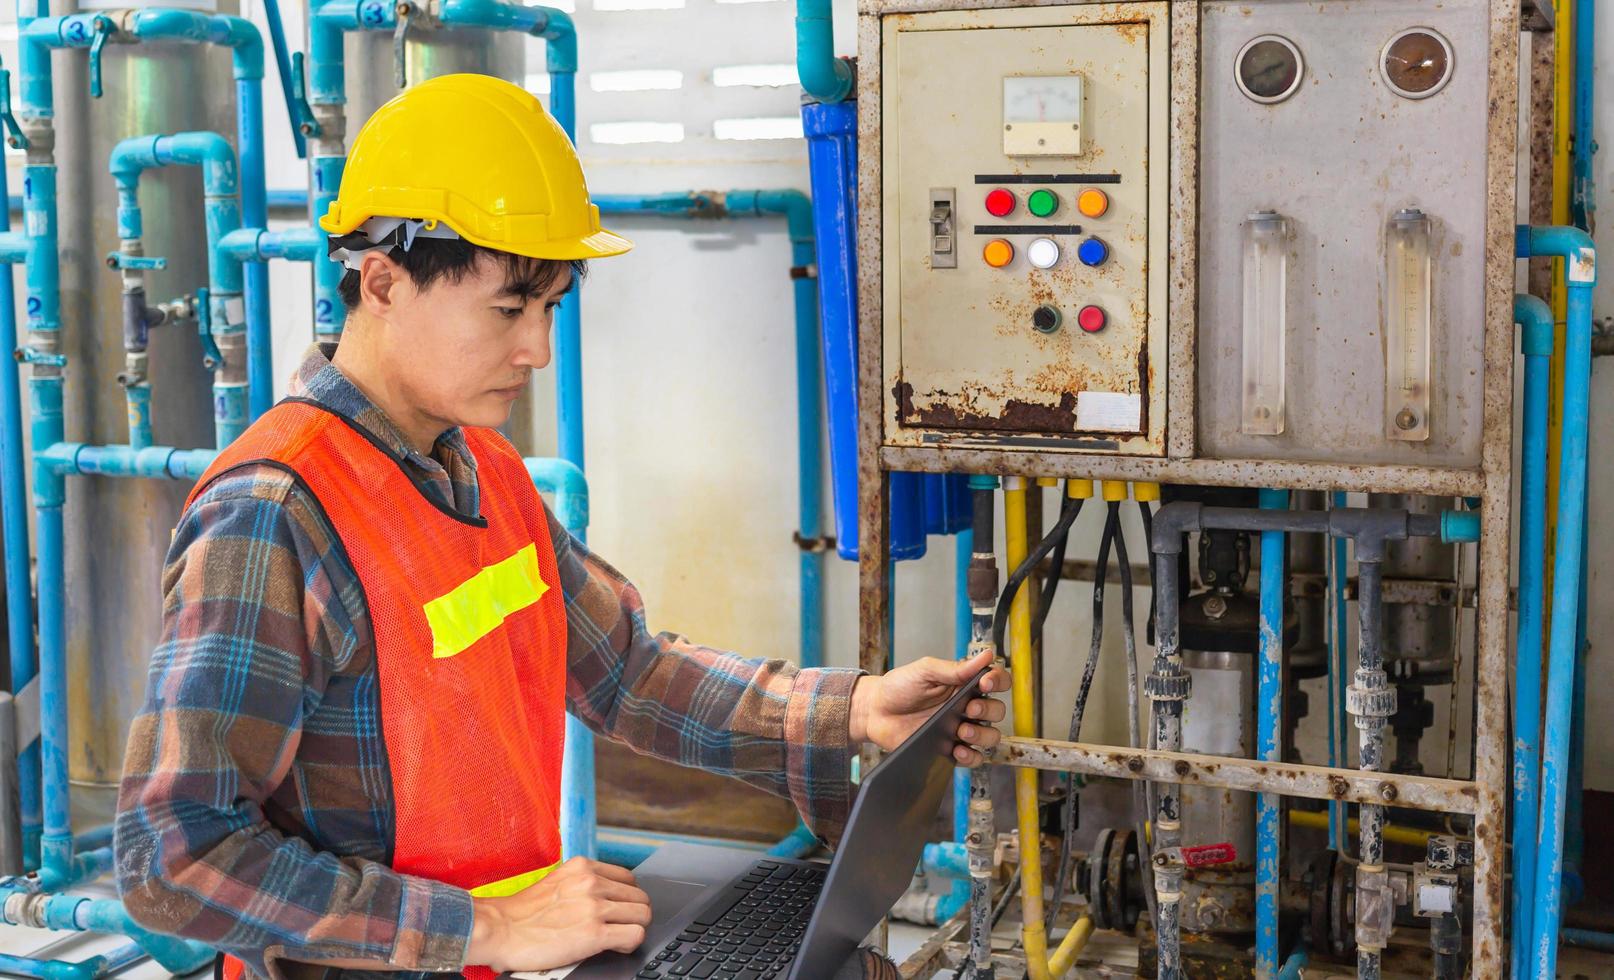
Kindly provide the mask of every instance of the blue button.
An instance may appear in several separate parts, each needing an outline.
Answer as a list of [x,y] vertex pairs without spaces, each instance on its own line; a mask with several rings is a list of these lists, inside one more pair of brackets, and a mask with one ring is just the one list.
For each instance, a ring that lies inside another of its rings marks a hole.
[[1107,244],[1098,238],[1088,238],[1078,246],[1078,259],[1087,266],[1100,266],[1109,258],[1109,248]]

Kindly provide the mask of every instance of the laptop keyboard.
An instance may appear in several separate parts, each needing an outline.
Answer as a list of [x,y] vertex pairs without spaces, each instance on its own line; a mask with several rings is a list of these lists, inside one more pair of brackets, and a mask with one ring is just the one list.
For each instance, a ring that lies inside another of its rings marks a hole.
[[827,873],[823,868],[761,861],[691,922],[688,927],[659,951],[653,960],[635,976],[644,980],[684,980],[761,980],[785,977],[794,959]]

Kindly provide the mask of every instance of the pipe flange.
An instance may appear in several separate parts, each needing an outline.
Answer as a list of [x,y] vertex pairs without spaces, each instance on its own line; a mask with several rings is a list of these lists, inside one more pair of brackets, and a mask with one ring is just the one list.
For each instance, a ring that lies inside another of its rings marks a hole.
[[1353,685],[1347,689],[1347,711],[1358,720],[1359,726],[1366,722],[1369,727],[1377,727],[1397,712],[1397,691],[1392,687],[1368,688]]
[[1173,673],[1150,672],[1145,681],[1145,693],[1152,699],[1158,701],[1186,701],[1191,695],[1191,675],[1179,670]]

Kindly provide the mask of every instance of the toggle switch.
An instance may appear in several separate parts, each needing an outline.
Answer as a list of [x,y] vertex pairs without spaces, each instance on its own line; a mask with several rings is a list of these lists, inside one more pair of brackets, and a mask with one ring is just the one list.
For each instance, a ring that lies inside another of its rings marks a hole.
[[930,264],[932,269],[957,268],[957,261],[955,225],[955,193],[953,188],[933,188],[931,192],[930,231]]

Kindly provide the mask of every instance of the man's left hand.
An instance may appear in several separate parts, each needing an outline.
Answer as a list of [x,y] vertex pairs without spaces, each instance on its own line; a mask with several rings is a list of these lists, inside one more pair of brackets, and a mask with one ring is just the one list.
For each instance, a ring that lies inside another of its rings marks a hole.
[[[853,689],[849,732],[854,743],[872,742],[887,752],[897,747],[935,712],[955,691],[991,662],[991,655],[984,652],[961,662],[928,657],[899,667],[884,675],[860,677]],[[958,765],[972,767],[984,761],[983,750],[989,750],[999,742],[1000,734],[992,725],[1006,717],[1003,703],[983,697],[971,700],[964,708],[965,721],[959,725],[953,756]],[[1007,671],[997,667],[982,678],[980,690],[985,694],[1009,690],[1010,680]]]

